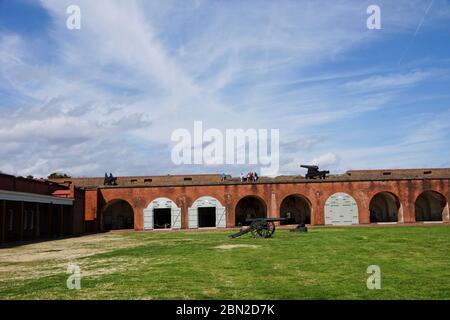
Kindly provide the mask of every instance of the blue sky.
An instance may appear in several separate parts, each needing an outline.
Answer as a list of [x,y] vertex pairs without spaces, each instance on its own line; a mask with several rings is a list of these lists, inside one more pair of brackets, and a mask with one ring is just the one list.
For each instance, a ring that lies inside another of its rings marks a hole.
[[[355,1],[128,1],[0,0],[0,171],[14,174],[44,176],[57,170],[76,176],[102,175],[106,171],[119,175],[225,172],[237,175],[251,166],[174,165],[171,161],[171,132],[178,128],[192,129],[194,120],[202,120],[205,128],[251,128],[280,129],[280,174],[300,174],[300,163],[316,163],[336,173],[351,169],[418,167],[450,167],[450,2],[441,0]],[[376,3],[381,9],[382,30],[368,30],[366,7]],[[81,7],[81,30],[68,30],[66,9],[71,3]]]

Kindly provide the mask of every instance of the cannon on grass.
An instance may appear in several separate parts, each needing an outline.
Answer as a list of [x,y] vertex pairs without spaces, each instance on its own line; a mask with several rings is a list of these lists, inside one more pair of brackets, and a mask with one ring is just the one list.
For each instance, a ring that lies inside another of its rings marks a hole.
[[239,232],[229,235],[228,237],[233,239],[241,236],[248,233],[251,233],[253,238],[270,238],[274,234],[275,230],[275,221],[285,221],[288,219],[282,218],[256,218],[252,219],[248,219],[244,221],[250,222],[250,226],[242,228]]
[[[252,233],[251,234],[253,238],[271,238],[275,231],[275,222],[283,222],[291,220],[291,212],[286,213],[287,218],[260,218],[246,219],[246,222],[250,222],[250,226],[242,228],[239,232],[228,236],[230,238],[236,238],[248,233]],[[304,222],[300,222],[296,228],[289,230],[292,232],[307,232],[308,230]]]

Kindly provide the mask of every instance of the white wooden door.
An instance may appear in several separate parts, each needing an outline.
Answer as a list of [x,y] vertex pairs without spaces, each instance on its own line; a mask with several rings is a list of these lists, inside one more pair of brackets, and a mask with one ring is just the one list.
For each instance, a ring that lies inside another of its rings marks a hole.
[[144,210],[144,230],[152,230],[153,228],[153,209],[151,208],[147,208],[145,209]]
[[219,228],[225,228],[226,226],[226,208],[224,207],[216,207],[216,227]]
[[335,193],[327,199],[325,206],[325,225],[347,225],[358,224],[359,221],[358,216],[358,209],[356,201],[349,195],[345,193]]
[[188,220],[189,228],[198,228],[198,212],[197,208],[189,208],[188,211]]
[[181,227],[181,208],[172,208],[171,211],[171,225],[173,229],[180,229]]

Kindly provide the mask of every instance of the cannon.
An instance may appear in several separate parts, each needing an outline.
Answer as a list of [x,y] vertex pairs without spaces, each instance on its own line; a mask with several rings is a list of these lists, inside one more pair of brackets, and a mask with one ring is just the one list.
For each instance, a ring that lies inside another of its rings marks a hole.
[[300,165],[300,167],[308,169],[307,174],[304,176],[308,179],[314,179],[318,177],[320,179],[325,179],[327,174],[331,173],[330,172],[326,170],[322,170],[322,171],[319,170],[319,166],[315,165]]
[[247,219],[246,222],[250,222],[250,226],[243,228],[238,232],[229,236],[229,238],[236,238],[245,234],[251,233],[254,238],[270,238],[274,234],[275,230],[275,222],[279,222],[288,220],[285,218],[255,218],[251,219]]
[[117,181],[116,183],[117,177],[113,177],[112,173],[111,172],[109,176],[105,172],[104,185],[117,185]]

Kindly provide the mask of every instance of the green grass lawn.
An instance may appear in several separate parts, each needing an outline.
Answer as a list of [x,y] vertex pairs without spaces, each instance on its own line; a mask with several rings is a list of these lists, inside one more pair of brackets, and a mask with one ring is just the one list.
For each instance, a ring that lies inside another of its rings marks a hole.
[[[189,232],[131,232],[102,235],[106,240],[92,245],[99,251],[104,244],[110,245],[107,251],[86,256],[46,258],[22,261],[11,258],[0,260],[0,298],[5,299],[189,299],[450,299],[450,226],[446,225],[428,226],[315,228],[306,233],[294,233],[278,229],[272,239],[253,239],[246,235],[237,239],[226,238],[233,231]],[[81,290],[68,290],[66,286],[66,270],[68,262],[78,263],[82,269]],[[365,286],[368,275],[365,271],[369,265],[378,265],[381,269],[381,290],[370,290]],[[111,245],[113,239],[118,244],[126,241],[127,247]],[[89,249],[89,242],[79,245],[84,250]],[[222,249],[228,245],[242,245],[237,247]],[[21,247],[13,248],[20,255]],[[48,254],[58,254],[47,249]],[[39,245],[31,249],[39,251]],[[65,239],[69,242],[75,239]]]

